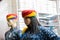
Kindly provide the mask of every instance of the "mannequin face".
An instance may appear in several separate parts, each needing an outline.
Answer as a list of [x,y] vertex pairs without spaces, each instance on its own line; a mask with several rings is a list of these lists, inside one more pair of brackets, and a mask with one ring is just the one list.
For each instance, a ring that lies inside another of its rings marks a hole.
[[24,18],[24,21],[26,25],[29,25],[31,23],[31,19],[29,18]]
[[17,19],[10,19],[8,23],[9,26],[16,27],[17,25]]

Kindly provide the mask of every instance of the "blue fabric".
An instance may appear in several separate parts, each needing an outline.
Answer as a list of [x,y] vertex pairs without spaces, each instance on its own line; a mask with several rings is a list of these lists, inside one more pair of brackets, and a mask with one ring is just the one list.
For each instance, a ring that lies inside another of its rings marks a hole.
[[5,40],[20,40],[20,30],[18,28],[14,28],[12,29],[11,29],[5,33]]
[[22,35],[20,38],[20,40],[60,40],[60,38],[58,38],[56,34],[52,31],[42,26],[37,27],[39,28],[40,32],[38,33],[30,33],[29,31],[23,34]]

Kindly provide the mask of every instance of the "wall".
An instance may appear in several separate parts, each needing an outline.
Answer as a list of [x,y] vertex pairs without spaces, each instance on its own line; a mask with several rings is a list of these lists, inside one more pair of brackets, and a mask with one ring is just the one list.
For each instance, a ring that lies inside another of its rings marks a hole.
[[5,33],[8,29],[6,21],[6,16],[8,13],[8,7],[7,0],[2,0],[0,3],[0,40],[3,40],[4,36]]
[[6,19],[6,15],[10,13],[17,13],[16,10],[16,3],[15,2],[17,1],[13,0],[2,0],[0,3],[0,40],[4,40],[4,38],[5,32],[9,30]]

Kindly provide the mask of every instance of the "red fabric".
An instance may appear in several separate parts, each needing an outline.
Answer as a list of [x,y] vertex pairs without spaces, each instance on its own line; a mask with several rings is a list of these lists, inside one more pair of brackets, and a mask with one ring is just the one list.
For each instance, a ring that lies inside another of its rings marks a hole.
[[17,17],[17,14],[9,14],[5,17],[8,18],[8,17],[13,15],[13,16]]
[[22,13],[22,17],[26,17],[24,16],[28,15],[33,12],[37,12],[34,10],[23,10]]

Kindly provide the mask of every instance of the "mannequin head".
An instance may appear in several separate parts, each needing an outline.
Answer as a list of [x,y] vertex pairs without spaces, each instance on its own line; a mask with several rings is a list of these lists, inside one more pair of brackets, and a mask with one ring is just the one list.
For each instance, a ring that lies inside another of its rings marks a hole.
[[34,10],[26,10],[22,11],[22,16],[24,19],[25,24],[26,24],[28,28],[27,32],[29,30],[31,32],[35,33],[39,31],[38,28],[39,25],[40,27],[40,24],[37,19],[36,16],[36,11]]
[[7,20],[8,26],[12,28],[17,26],[17,15],[15,14],[8,14],[7,16]]

